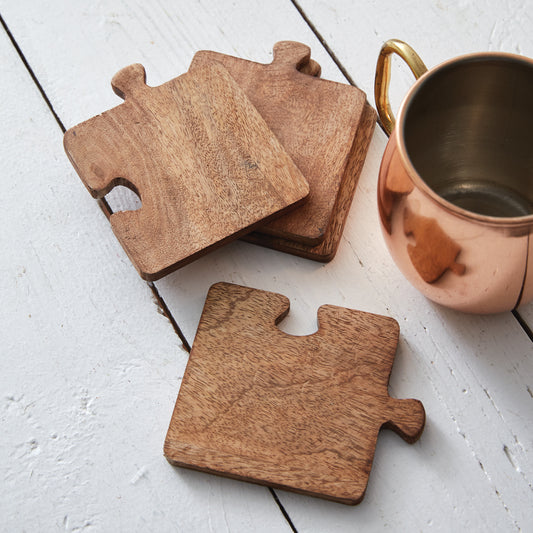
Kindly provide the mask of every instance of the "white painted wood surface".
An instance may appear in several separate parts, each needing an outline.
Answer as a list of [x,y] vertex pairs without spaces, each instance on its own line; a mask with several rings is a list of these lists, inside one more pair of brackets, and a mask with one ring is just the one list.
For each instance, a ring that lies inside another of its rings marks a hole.
[[1,247],[2,340],[0,468],[0,531],[173,531],[179,524],[189,531],[236,530],[291,531],[273,499],[263,488],[212,478],[201,480],[191,472],[177,472],[162,458],[162,446],[187,356],[167,319],[160,313],[149,288],[132,269],[128,259],[108,229],[108,222],[63,156],[61,131],[5,34],[0,35],[0,59],[3,69],[0,85],[3,101],[0,118],[4,130],[0,150],[2,172]]
[[[2,400],[1,474],[5,481],[0,493],[1,530],[14,531],[94,530],[104,531],[290,531],[291,526],[266,488],[169,467],[162,455],[162,444],[187,357],[171,325],[159,312],[148,287],[138,278],[94,201],[89,197],[63,154],[60,129],[5,34],[1,34],[2,77],[2,223],[3,367],[0,377]],[[284,293],[291,299],[292,311],[281,328],[300,335],[314,331],[318,305],[330,303],[394,316],[401,325],[401,340],[390,386],[392,396],[421,398],[429,421],[420,441],[411,447],[389,432],[381,433],[365,501],[353,508],[281,491],[275,491],[296,531],[533,531],[533,345],[511,313],[488,317],[462,315],[431,304],[407,284],[387,254],[380,233],[375,202],[377,173],[386,138],[377,128],[337,258],[327,266],[243,243],[234,243],[159,281],[156,286],[188,340],[192,342],[208,286],[222,280]],[[258,1],[125,2],[106,0],[92,4],[55,2],[0,2],[0,13],[61,121],[67,128],[121,102],[108,85],[113,73],[129,63],[142,62],[152,86],[185,72],[195,50],[211,49],[259,61],[269,62],[273,43],[286,38],[308,43],[326,78],[344,82],[343,75],[290,0]],[[461,52],[496,49],[533,55],[532,2],[496,2],[321,2],[301,0],[301,8],[357,84],[366,90],[372,104],[373,66],[382,41],[396,36],[412,43],[429,66]],[[395,103],[411,82],[407,70],[396,62],[393,85]],[[533,325],[533,305],[523,308],[522,317]]]

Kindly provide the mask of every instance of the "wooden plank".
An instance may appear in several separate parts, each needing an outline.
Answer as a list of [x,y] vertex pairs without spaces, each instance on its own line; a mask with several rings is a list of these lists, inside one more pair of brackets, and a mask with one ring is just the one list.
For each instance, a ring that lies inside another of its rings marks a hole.
[[268,491],[228,480],[200,480],[188,472],[176,473],[162,457],[163,442],[187,356],[167,319],[160,312],[149,288],[139,277],[110,231],[108,222],[72,170],[61,148],[62,133],[3,30],[0,34],[0,59],[3,68],[0,84],[3,101],[0,118],[3,129],[0,156],[3,164],[1,224],[0,289],[2,296],[2,371],[0,375],[2,430],[0,458],[2,528],[7,531],[80,530],[116,531],[156,529],[160,531],[261,530],[267,524],[275,531],[291,531]]
[[[327,267],[243,243],[233,243],[156,283],[190,341],[194,335],[209,285],[222,280],[287,294],[293,309],[281,326],[284,331],[301,334],[314,332],[317,307],[326,303],[394,316],[400,324],[400,342],[390,389],[392,396],[421,398],[428,412],[428,424],[420,441],[411,448],[384,433],[380,438],[365,500],[356,510],[288,493],[278,493],[298,531],[352,531],[355,522],[367,531],[425,530],[432,526],[442,530],[473,528],[491,530],[527,529],[532,523],[529,515],[532,472],[531,433],[531,343],[510,314],[490,317],[465,316],[433,305],[411,288],[395,268],[382,242],[375,203],[377,173],[386,138],[376,131],[359,184],[338,255]],[[170,3],[130,3],[126,6],[110,1],[98,5],[93,11],[64,10],[59,1],[36,8],[35,17],[28,17],[25,9],[13,3],[1,9],[58,112],[69,126],[116,104],[109,94],[105,80],[124,65],[138,61],[146,64],[150,83],[156,85],[185,70],[195,50],[209,49],[267,63],[273,42],[289,38],[310,44],[313,56],[323,66],[323,78],[341,81],[342,76],[289,2],[227,4],[223,2],[189,3],[186,11],[177,9]],[[382,37],[381,4],[364,11],[349,3],[339,7],[321,4],[321,20],[332,21],[327,39],[334,33],[352,55],[350,73],[371,85],[375,60]],[[401,24],[412,24],[420,42],[410,41],[424,55],[419,42],[434,44],[434,33],[427,32],[441,11],[434,2],[425,7],[411,5]],[[496,34],[504,27],[508,42],[513,42],[513,31],[524,31],[519,17],[515,18],[510,6],[498,11],[489,8]],[[460,25],[475,27],[483,9],[477,5],[465,8],[468,16]],[[444,25],[461,18],[462,6],[444,5]],[[203,474],[191,478],[197,491],[219,482]],[[99,89],[88,90],[97,78],[103,80]],[[388,23],[400,12],[395,5]],[[439,26],[447,37],[443,42],[455,40]],[[367,32],[379,32],[369,40]],[[372,69],[359,70],[367,62]]]

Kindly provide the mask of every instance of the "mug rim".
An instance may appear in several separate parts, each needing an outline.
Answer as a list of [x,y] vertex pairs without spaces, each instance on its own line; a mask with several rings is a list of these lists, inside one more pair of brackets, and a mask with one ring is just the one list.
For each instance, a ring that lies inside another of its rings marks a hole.
[[409,89],[401,104],[393,133],[396,134],[397,147],[405,169],[417,187],[432,200],[460,217],[493,226],[521,227],[533,224],[533,214],[510,217],[501,217],[481,214],[459,207],[436,193],[426,182],[415,168],[407,152],[404,130],[405,116],[408,106],[426,80],[451,65],[462,63],[477,59],[486,60],[492,59],[517,61],[524,64],[533,69],[533,59],[522,55],[504,52],[474,52],[449,59],[427,70]]

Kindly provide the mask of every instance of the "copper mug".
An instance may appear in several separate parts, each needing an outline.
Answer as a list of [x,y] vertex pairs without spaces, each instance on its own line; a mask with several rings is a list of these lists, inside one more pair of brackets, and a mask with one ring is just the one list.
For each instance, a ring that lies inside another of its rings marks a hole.
[[[428,71],[414,50],[402,41],[392,40],[383,45],[377,64],[375,87],[376,103],[382,124],[390,136],[381,164],[378,186],[378,207],[384,237],[393,259],[408,280],[428,298],[445,306],[471,313],[494,313],[512,309],[533,299],[533,95],[533,60],[513,54],[499,53],[470,54],[449,60]],[[394,52],[405,60],[417,79],[403,100],[396,121],[392,113],[388,97],[391,57]]]

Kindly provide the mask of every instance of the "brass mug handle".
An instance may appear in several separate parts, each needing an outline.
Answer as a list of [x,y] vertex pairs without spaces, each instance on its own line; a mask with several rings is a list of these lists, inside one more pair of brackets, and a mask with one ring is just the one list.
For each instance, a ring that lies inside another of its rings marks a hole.
[[391,73],[391,56],[394,52],[401,57],[407,64],[417,79],[428,70],[421,59],[411,46],[401,40],[395,39],[391,39],[384,43],[382,47],[377,61],[376,70],[374,91],[376,104],[381,122],[387,134],[390,136],[395,125],[395,119],[390,105],[389,96],[389,88]]

